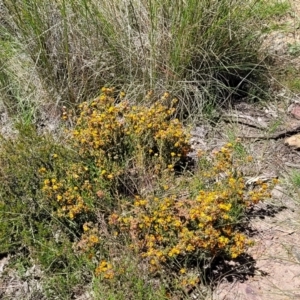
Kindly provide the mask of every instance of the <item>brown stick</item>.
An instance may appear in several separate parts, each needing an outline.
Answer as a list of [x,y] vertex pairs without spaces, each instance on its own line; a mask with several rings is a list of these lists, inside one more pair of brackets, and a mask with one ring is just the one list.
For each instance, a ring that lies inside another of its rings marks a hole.
[[267,140],[272,139],[277,140],[281,138],[283,138],[287,136],[292,136],[290,135],[296,134],[300,132],[300,127],[299,125],[295,127],[290,129],[282,130],[272,134],[268,135],[263,135],[261,134],[245,136],[246,135],[241,136],[237,136],[238,138],[247,139],[247,138],[250,139]]

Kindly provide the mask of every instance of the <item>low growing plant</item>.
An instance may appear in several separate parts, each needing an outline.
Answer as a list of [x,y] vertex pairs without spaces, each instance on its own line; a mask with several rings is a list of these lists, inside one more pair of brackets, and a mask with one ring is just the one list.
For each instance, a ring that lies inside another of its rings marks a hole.
[[[231,149],[232,145],[228,144],[208,159],[204,153],[200,154],[198,165],[195,174],[185,180],[184,184],[174,184],[170,191],[165,191],[160,194],[146,197],[136,196],[133,204],[128,204],[126,212],[122,211],[111,214],[109,221],[119,236],[125,234],[130,236],[131,246],[149,266],[149,270],[155,274],[171,273],[181,280],[177,282],[183,287],[198,283],[200,279],[190,278],[189,269],[194,267],[196,261],[209,260],[219,256],[234,258],[245,252],[251,241],[238,227],[248,207],[269,196],[269,185],[260,182],[254,190],[247,190],[242,174],[238,170],[238,164],[232,160]],[[197,194],[193,196],[196,179],[198,190]]]
[[[198,158],[192,161],[188,154],[191,150],[189,130],[174,116],[177,100],[166,92],[149,106],[131,104],[124,92],[118,93],[112,88],[104,87],[100,96],[91,101],[80,104],[76,113],[71,115],[65,110],[62,119],[74,122],[74,127],[66,128],[64,139],[59,141],[37,134],[33,128],[12,139],[3,139],[1,146],[1,170],[4,180],[1,184],[1,203],[0,212],[3,219],[1,238],[4,242],[0,251],[16,251],[21,247],[26,248],[31,258],[36,260],[55,276],[61,271],[74,272],[78,266],[78,261],[88,261],[85,272],[78,270],[78,276],[72,279],[75,285],[84,275],[87,281],[96,276],[108,287],[112,287],[119,282],[126,271],[117,248],[121,247],[137,258],[139,271],[147,274],[146,278],[157,276],[172,283],[168,289],[184,290],[188,286],[195,286],[202,278],[194,270],[202,261],[220,256],[235,258],[244,252],[251,243],[239,226],[248,207],[269,196],[269,185],[260,182],[251,190],[246,186],[239,167],[242,162],[232,157],[233,144],[228,144],[214,153],[198,152]],[[144,97],[152,97],[150,92]]]

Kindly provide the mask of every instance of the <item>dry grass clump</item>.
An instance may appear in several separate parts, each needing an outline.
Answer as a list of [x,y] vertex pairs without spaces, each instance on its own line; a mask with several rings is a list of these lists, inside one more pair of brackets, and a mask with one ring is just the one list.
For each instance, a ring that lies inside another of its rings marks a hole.
[[133,100],[140,100],[145,90],[152,89],[159,93],[165,90],[171,90],[179,100],[179,108],[181,116],[195,116],[207,106],[211,107],[215,102],[224,103],[234,95],[245,95],[247,91],[258,95],[260,79],[257,75],[262,73],[261,63],[258,58],[259,40],[259,17],[256,12],[257,1],[246,2],[241,0],[187,1],[140,1],[132,0],[120,1],[86,0],[52,1],[41,0],[20,1],[4,0],[3,5],[2,42],[1,46],[3,51],[0,55],[3,66],[0,71],[0,84],[13,105],[20,100],[19,94],[31,100],[30,110],[42,98],[55,104],[64,103],[77,103],[96,96],[98,87],[107,83],[127,90]]

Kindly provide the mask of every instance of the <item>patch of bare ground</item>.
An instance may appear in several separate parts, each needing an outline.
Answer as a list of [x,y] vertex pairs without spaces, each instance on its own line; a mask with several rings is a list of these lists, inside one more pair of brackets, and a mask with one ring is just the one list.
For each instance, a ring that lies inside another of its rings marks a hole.
[[226,275],[215,289],[212,299],[217,300],[263,300],[272,299],[277,300],[300,299],[300,252],[299,209],[295,204],[294,200],[287,195],[281,186],[277,186],[273,192],[273,198],[271,202],[258,205],[252,212],[250,224],[253,234],[252,238],[255,242],[254,246],[249,249],[248,254],[251,259],[244,265],[251,263],[255,262],[253,266],[254,271],[242,280],[232,272],[230,282]]
[[41,282],[42,275],[42,271],[36,266],[24,270],[24,274],[20,275],[20,273],[13,269],[9,268],[9,263],[11,258],[9,254],[1,257],[0,264],[0,299],[11,300],[15,299],[34,300],[41,300],[46,299],[43,294],[43,290]]
[[273,61],[279,65],[283,63],[287,65],[299,66],[300,62],[299,56],[293,56],[289,50],[289,46],[298,44],[300,41],[300,29],[299,25],[300,17],[300,2],[297,0],[289,0],[288,3],[290,4],[291,8],[289,12],[279,19],[277,17],[275,24],[277,25],[278,29],[268,32],[262,36],[263,40],[262,50],[268,53],[271,57]]

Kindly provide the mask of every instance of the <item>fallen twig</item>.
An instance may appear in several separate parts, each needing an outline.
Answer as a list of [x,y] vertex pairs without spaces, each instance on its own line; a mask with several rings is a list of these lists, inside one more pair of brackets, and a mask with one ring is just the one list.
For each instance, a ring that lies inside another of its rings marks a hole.
[[300,125],[299,125],[295,127],[294,128],[282,130],[274,133],[272,134],[263,134],[245,135],[239,135],[236,137],[243,139],[251,139],[264,140],[268,140],[272,139],[276,140],[282,138],[296,134],[300,132]]

